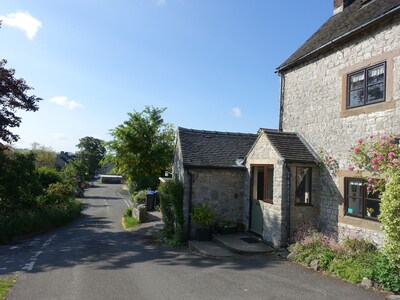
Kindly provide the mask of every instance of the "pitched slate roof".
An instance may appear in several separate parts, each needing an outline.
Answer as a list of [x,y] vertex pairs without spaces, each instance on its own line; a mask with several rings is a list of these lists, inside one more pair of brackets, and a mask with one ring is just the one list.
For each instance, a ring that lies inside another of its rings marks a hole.
[[370,1],[360,0],[356,0],[351,5],[347,7],[341,12],[331,17],[295,52],[283,63],[277,68],[277,72],[282,72],[300,63],[304,62],[349,40],[356,35],[381,22],[391,17],[400,13],[400,0],[376,0]]
[[267,136],[272,145],[280,155],[283,158],[288,162],[316,163],[317,161],[316,157],[313,154],[310,149],[301,138],[297,133],[279,132],[274,130],[266,129],[260,129],[260,131],[264,132]]
[[243,166],[239,166],[234,162],[239,158],[244,158],[256,140],[257,138],[257,134],[251,134],[197,130],[189,129],[178,127],[178,137],[180,141],[181,149],[183,157],[183,166],[218,168],[243,168]]

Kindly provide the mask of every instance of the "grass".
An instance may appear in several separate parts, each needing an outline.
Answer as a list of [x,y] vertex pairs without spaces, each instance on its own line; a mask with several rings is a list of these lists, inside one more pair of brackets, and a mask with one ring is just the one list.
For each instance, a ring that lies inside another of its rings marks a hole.
[[9,291],[14,284],[16,277],[14,276],[0,276],[0,299],[3,300],[4,300]]
[[134,227],[138,225],[140,223],[138,219],[134,217],[130,216],[124,216],[122,220],[123,226],[125,229],[129,229]]

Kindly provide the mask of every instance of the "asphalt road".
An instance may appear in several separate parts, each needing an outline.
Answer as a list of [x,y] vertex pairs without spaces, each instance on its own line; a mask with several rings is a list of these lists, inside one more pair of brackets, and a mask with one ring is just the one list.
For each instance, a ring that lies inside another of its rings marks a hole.
[[243,299],[384,299],[382,295],[366,291],[356,286],[315,273],[298,265],[266,255],[244,256],[227,260],[208,259],[186,249],[177,249],[153,244],[148,241],[141,230],[133,233],[124,231],[121,225],[121,218],[127,204],[117,193],[119,185],[99,185],[88,190],[84,199],[85,207],[81,218],[66,227],[23,240],[12,245],[0,246],[0,275],[17,273],[17,281],[7,299],[41,300],[52,299]]

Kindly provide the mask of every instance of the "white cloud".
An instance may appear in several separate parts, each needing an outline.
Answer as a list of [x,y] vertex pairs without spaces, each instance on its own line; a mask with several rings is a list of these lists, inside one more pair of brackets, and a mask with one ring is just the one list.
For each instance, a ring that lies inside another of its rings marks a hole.
[[50,102],[60,106],[65,107],[71,110],[77,108],[83,108],[84,106],[80,103],[77,102],[73,100],[67,100],[69,99],[65,96],[58,96],[54,97],[49,100]]
[[166,0],[157,0],[156,4],[158,5],[156,6],[164,6],[166,4]]
[[242,117],[242,113],[240,108],[238,107],[234,107],[231,111],[234,116],[238,118],[241,118]]
[[42,23],[38,20],[32,16],[31,16],[29,12],[24,12],[18,11],[20,12],[12,13],[8,14],[4,16],[0,16],[0,20],[2,20],[2,24],[5,26],[14,27],[24,31],[28,38],[32,40],[36,35],[36,34],[41,26],[42,28]]

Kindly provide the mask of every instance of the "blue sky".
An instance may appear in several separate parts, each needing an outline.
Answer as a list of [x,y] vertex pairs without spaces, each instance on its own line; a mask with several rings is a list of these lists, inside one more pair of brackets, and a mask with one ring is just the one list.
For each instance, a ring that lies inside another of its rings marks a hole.
[[255,0],[97,0],[14,0],[3,2],[0,8],[0,19],[4,20],[0,33],[0,57],[8,60],[7,68],[15,68],[17,77],[23,77],[34,89],[33,94],[43,98],[38,112],[18,113],[22,118],[21,127],[13,131],[22,137],[15,147],[29,148],[34,141],[57,150],[74,151],[80,137],[89,136],[110,140],[109,131],[125,121],[129,112],[142,111],[145,106],[167,107],[163,120],[176,126],[198,129],[240,132],[256,132],[259,127],[278,128],[279,78],[273,71],[333,14],[333,0],[285,1]]

